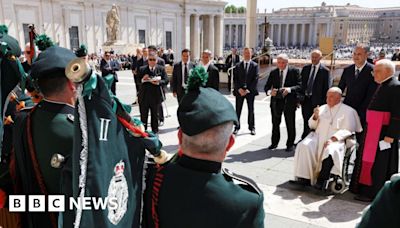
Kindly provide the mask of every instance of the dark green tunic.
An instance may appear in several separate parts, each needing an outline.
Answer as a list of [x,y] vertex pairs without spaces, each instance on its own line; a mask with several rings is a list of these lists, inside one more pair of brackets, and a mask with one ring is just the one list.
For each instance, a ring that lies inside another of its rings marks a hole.
[[[73,117],[74,107],[61,103],[55,103],[44,100],[31,110],[25,110],[18,114],[15,123],[14,133],[13,137],[14,143],[16,167],[15,171],[16,181],[16,194],[21,194],[30,195],[37,194],[41,195],[54,194],[65,194],[67,197],[72,195],[72,182],[71,159],[69,159],[72,151],[73,141]],[[57,217],[58,213],[23,213],[22,220],[23,227],[54,227],[57,223]],[[51,157],[57,153],[63,155],[66,159],[64,166],[60,169],[53,168],[50,163]],[[63,213],[63,217],[73,217],[73,213],[66,209],[67,213]],[[72,227],[72,224],[70,224],[63,227]]]
[[398,228],[400,225],[400,177],[399,176],[395,177],[392,177],[392,181],[386,182],[384,186],[378,194],[374,200],[370,207],[363,216],[358,228],[376,228],[380,227],[391,228]]
[[154,176],[154,180],[146,190],[146,221],[148,227],[173,228],[185,227],[196,228],[235,228],[259,228],[264,226],[263,194],[251,180],[247,180],[228,172],[221,172],[221,163],[196,159],[183,155],[175,161],[158,170]]

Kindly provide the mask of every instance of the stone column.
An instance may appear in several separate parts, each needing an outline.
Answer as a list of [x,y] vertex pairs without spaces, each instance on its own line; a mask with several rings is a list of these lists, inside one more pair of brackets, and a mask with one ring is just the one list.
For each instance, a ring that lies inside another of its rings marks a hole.
[[310,22],[309,27],[309,32],[308,41],[308,45],[313,45],[312,41],[313,39],[312,40],[313,34],[312,29],[312,25]]
[[297,28],[298,24],[294,24],[293,35],[293,45],[296,46],[297,44]]
[[277,45],[280,46],[281,46],[281,38],[282,28],[282,24],[278,24],[278,30]]
[[241,46],[244,47],[246,46],[245,40],[246,34],[245,24],[243,24],[242,27],[242,41]]
[[235,26],[236,31],[235,29],[235,48],[236,48],[239,46],[238,41],[239,43],[239,38],[238,40],[239,36],[239,27],[237,23]]
[[191,27],[190,14],[188,13],[183,17],[184,21],[184,27],[183,44],[182,48],[190,48],[191,46],[191,41],[190,43],[191,37]]
[[200,46],[199,42],[200,38],[200,26],[199,15],[195,14],[194,14],[191,19],[191,50],[192,54],[191,55],[192,59],[199,59],[200,57]]
[[268,36],[271,37],[269,38],[273,40],[274,38],[274,25],[272,24],[268,25],[270,26],[269,29],[270,29],[269,32]]
[[229,48],[233,47],[232,46],[232,25],[229,24],[228,27],[228,35],[229,33],[228,40]]
[[288,45],[289,35],[289,24],[286,24],[285,40],[285,45],[286,47],[290,45]]
[[300,42],[300,46],[302,46],[304,44],[305,36],[305,24],[304,23],[300,24],[301,26]]
[[215,19],[215,30],[214,45],[215,55],[220,56],[222,56],[223,52],[223,36],[224,38],[223,28],[224,24],[223,23],[223,17],[222,15],[218,15]]
[[246,33],[246,46],[250,48],[254,48],[256,47],[256,43],[257,37],[253,35],[256,34],[257,34],[257,25],[256,21],[257,13],[256,15],[257,7],[257,0],[247,0],[246,17],[246,26],[247,24]]
[[202,28],[203,34],[203,39],[202,48],[201,52],[202,51],[206,49],[209,49],[209,45],[210,29],[210,19],[208,15],[202,15],[203,25],[203,30]]
[[209,15],[209,26],[208,28],[209,32],[208,49],[212,51],[213,54],[215,54],[215,48],[214,50],[215,44],[214,46],[215,36],[215,30],[214,25],[215,27],[214,20],[214,15]]

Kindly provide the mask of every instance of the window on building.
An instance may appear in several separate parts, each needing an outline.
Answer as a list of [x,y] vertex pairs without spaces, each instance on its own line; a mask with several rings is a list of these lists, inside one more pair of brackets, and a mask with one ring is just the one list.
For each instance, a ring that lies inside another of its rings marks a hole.
[[79,48],[79,33],[78,26],[72,26],[69,28],[70,42],[70,46],[71,50],[74,50]]
[[146,45],[146,41],[145,30],[140,30],[138,31],[139,39],[139,44],[143,44]]
[[29,24],[25,24],[25,23],[21,26],[23,26],[24,39],[25,43],[28,43],[29,41]]
[[170,49],[171,48],[172,50],[172,32],[170,31],[166,31],[166,49]]

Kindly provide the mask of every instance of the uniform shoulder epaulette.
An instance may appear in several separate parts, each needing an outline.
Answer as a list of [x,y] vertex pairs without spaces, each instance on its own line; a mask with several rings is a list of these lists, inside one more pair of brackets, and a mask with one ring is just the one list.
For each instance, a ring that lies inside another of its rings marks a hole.
[[72,114],[67,114],[66,116],[67,120],[73,123],[74,123],[74,115]]
[[20,112],[29,112],[35,107],[33,106],[28,106],[30,107],[25,107],[20,110]]
[[232,172],[226,168],[224,168],[223,167],[222,172],[225,177],[228,177],[236,181],[240,182],[240,184],[244,184],[250,187],[252,191],[261,195],[262,194],[262,190],[258,187],[255,181],[249,178]]

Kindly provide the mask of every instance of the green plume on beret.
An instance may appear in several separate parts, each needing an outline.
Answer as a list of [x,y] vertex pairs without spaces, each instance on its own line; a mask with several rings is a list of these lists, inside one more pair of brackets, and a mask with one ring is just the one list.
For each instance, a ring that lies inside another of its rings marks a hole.
[[75,55],[78,57],[83,57],[87,55],[88,53],[88,51],[86,45],[82,44],[81,44],[79,48],[75,51]]
[[204,87],[205,86],[208,79],[208,74],[204,67],[200,66],[198,66],[191,70],[190,75],[188,79],[188,83],[187,88],[189,90],[199,90],[200,87]]
[[8,27],[5,25],[0,25],[0,33],[3,34],[8,34]]
[[39,50],[42,51],[43,51],[50,47],[54,46],[54,44],[52,40],[46,34],[42,34],[38,36],[37,36],[35,40],[35,44],[37,45]]

